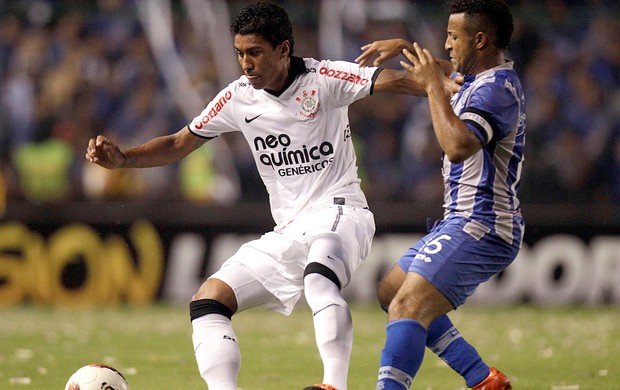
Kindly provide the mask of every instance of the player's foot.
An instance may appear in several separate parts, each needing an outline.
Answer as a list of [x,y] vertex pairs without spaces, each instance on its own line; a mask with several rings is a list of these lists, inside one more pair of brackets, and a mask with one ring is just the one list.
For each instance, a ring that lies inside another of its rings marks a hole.
[[477,385],[471,388],[473,390],[511,390],[512,388],[509,378],[495,368],[491,366],[490,372],[486,379]]
[[302,390],[337,390],[335,387],[327,384],[315,384],[315,385],[307,387],[306,387]]

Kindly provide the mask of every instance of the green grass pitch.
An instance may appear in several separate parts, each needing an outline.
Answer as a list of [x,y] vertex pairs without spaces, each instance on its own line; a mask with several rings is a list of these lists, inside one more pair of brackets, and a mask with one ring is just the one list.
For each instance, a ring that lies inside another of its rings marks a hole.
[[[197,373],[191,343],[191,331],[187,306],[159,305],[144,307],[103,307],[87,309],[64,309],[23,305],[0,308],[0,389],[48,390],[62,389],[71,373],[84,364],[97,362],[111,365],[123,372],[134,390],[175,389],[207,389]],[[487,363],[497,366],[512,378],[514,389],[583,390],[620,389],[620,309],[612,306],[589,308],[543,308],[520,306],[506,308],[466,306],[451,315],[463,335],[476,346]],[[290,318],[258,308],[239,314],[233,319],[242,351],[242,365],[239,381],[240,390],[298,390],[321,379],[321,368],[315,345],[309,309],[301,304]],[[385,314],[375,306],[353,306],[355,332],[349,380],[349,390],[374,389],[378,361],[384,338]],[[413,389],[451,390],[464,389],[464,381],[427,349],[424,363],[414,382]]]

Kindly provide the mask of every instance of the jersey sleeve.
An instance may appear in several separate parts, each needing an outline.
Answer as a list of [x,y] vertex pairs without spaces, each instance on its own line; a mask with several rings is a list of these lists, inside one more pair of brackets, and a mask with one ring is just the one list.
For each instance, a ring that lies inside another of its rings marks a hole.
[[335,61],[325,60],[320,62],[318,73],[318,79],[327,89],[332,100],[335,105],[340,107],[349,105],[358,100],[371,94],[374,77],[379,68],[375,67],[361,67],[355,63],[343,61]]
[[480,85],[472,95],[468,105],[461,114],[460,117],[468,127],[480,140],[483,146],[494,140],[504,139],[517,125],[519,116],[519,99],[504,78],[499,78],[495,82],[491,82]]
[[188,127],[190,131],[198,136],[205,138],[213,138],[223,133],[238,130],[238,126],[234,118],[235,83],[230,84],[228,87],[220,91],[212,101],[208,103],[205,109],[189,123]]

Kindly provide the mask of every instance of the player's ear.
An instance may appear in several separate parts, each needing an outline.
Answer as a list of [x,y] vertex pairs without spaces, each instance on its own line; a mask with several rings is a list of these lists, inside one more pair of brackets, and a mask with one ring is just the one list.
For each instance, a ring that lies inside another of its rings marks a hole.
[[478,32],[475,37],[476,47],[478,50],[482,49],[488,45],[489,41],[489,37],[483,32]]
[[281,51],[280,56],[281,54],[281,58],[285,58],[289,56],[290,50],[290,43],[287,39],[280,44]]

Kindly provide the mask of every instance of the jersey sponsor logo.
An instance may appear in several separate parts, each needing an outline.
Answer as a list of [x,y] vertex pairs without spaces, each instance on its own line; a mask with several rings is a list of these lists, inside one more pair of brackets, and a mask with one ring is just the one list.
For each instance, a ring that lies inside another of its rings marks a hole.
[[329,142],[325,141],[318,145],[309,146],[305,145],[298,149],[288,149],[291,145],[291,138],[286,134],[277,135],[269,135],[265,137],[256,137],[253,144],[254,150],[260,154],[258,158],[262,164],[276,170],[280,176],[293,176],[317,172],[328,166],[333,160],[334,146]]
[[228,89],[225,93],[205,115],[199,120],[194,121],[194,125],[196,129],[201,129],[205,125],[212,119],[216,117],[226,104],[230,100],[232,96],[232,92]]
[[305,165],[300,165],[295,167],[285,168],[281,168],[277,170],[278,174],[282,177],[296,176],[318,172],[324,169],[328,166],[333,162],[333,156],[328,159],[313,164]]
[[358,75],[349,73],[341,70],[330,69],[326,67],[321,67],[318,74],[324,75],[328,77],[335,78],[344,81],[349,82],[363,86],[367,84],[370,80],[366,78],[363,78]]
[[248,124],[255,120],[263,114],[259,114],[251,118],[245,117],[245,123],[249,123]]
[[304,117],[309,118],[314,118],[317,114],[319,110],[320,106],[318,99],[316,95],[316,90],[312,90],[309,92],[304,90],[301,96],[296,97],[296,101],[301,102],[301,109],[299,113]]

